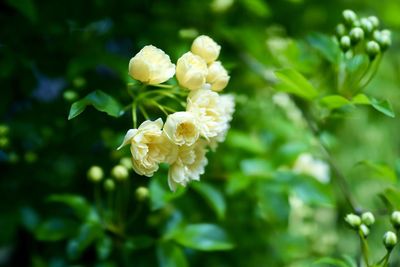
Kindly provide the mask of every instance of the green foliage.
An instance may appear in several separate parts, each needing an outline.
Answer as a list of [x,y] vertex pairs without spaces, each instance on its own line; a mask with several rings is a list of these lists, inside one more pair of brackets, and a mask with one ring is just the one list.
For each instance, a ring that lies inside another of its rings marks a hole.
[[74,118],[80,114],[85,110],[88,105],[92,105],[95,108],[100,111],[105,112],[109,115],[115,117],[121,116],[123,111],[121,105],[113,98],[100,90],[98,90],[89,94],[82,99],[72,104],[68,117],[69,120]]
[[[2,197],[0,217],[0,266],[185,266],[250,266],[330,266],[353,267],[364,261],[358,233],[346,226],[343,218],[349,213],[373,212],[376,219],[368,237],[370,263],[379,261],[385,253],[381,236],[391,228],[388,218],[393,211],[400,210],[400,193],[399,116],[395,116],[399,111],[399,47],[400,5],[399,1],[264,1],[260,0],[208,1],[117,1],[61,1],[5,0],[1,8],[0,78],[2,85],[0,101],[0,193]],[[136,124],[161,117],[164,122],[170,110],[162,110],[154,103],[182,111],[185,105],[178,96],[187,96],[188,91],[173,92],[176,81],[170,81],[162,87],[142,86],[127,75],[129,61],[143,46],[151,44],[163,49],[175,65],[180,56],[189,49],[194,37],[201,34],[210,35],[221,47],[220,59],[229,72],[231,82],[224,92],[235,95],[236,109],[226,139],[216,150],[207,152],[208,164],[202,178],[172,192],[168,187],[168,166],[162,165],[153,177],[140,176],[131,169],[130,148],[116,150],[128,129],[134,128],[131,111],[137,112]],[[379,30],[390,29],[392,47],[386,48],[378,37],[379,52],[373,57],[365,45],[375,36],[363,28],[365,38],[356,44],[351,42],[345,50],[334,30],[337,24],[343,24],[343,34],[347,36],[353,27],[340,18],[342,9],[353,8],[359,19],[373,15],[379,18]],[[127,165],[129,176],[125,181],[115,180],[111,173],[116,165]],[[94,182],[86,177],[90,166],[101,166],[105,175]],[[389,260],[390,266],[400,266],[399,248],[395,246]],[[311,155],[306,162],[299,161],[303,155]]]

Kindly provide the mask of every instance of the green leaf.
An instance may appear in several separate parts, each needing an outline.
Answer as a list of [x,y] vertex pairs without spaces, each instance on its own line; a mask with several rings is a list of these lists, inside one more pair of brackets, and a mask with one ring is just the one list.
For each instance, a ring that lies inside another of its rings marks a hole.
[[187,226],[172,233],[169,236],[178,243],[186,247],[194,249],[206,251],[229,250],[233,248],[234,246],[228,238],[224,230],[216,225],[210,224],[193,224]]
[[72,209],[77,217],[83,220],[86,220],[89,216],[91,212],[91,207],[89,203],[82,197],[77,195],[61,194],[59,195],[50,195],[47,199],[48,201],[53,202],[57,202],[62,203],[66,205]]
[[182,187],[178,187],[176,191],[175,192],[171,192],[171,191],[168,187],[167,181],[167,177],[164,176],[159,172],[155,174],[154,179],[151,179],[149,186],[150,196],[150,200],[151,208],[152,210],[156,210],[161,208],[174,199],[180,197],[186,190],[186,188]]
[[322,98],[320,101],[321,104],[331,110],[337,109],[350,104],[351,105],[352,103],[347,99],[339,95],[330,95]]
[[104,237],[98,239],[96,243],[96,249],[97,255],[100,260],[104,260],[108,258],[110,255],[112,251],[112,245],[113,247],[112,239],[106,235],[102,236]]
[[181,248],[178,246],[170,242],[164,242],[158,244],[156,252],[157,253],[157,257],[159,264],[160,267],[185,267],[189,266],[189,265]]
[[280,83],[275,86],[277,90],[291,93],[303,98],[310,100],[318,96],[318,92],[305,77],[295,70],[293,69],[283,69],[285,70],[276,71],[275,74],[280,82]]
[[152,237],[144,235],[138,235],[140,236],[135,236],[130,238],[126,240],[125,244],[124,244],[126,249],[131,250],[135,250],[144,249],[149,247],[153,245],[155,241]]
[[389,210],[399,210],[400,208],[400,190],[399,190],[395,187],[388,187],[384,192],[380,194],[380,196],[384,201],[387,205]]
[[76,222],[70,220],[57,218],[52,218],[40,224],[35,231],[35,236],[38,240],[43,241],[57,241],[65,239],[71,236],[76,233],[76,229],[77,225]]
[[240,168],[243,173],[244,174],[248,176],[264,177],[268,178],[271,176],[272,170],[271,162],[267,160],[258,158],[253,158],[255,159],[245,159],[240,162]]
[[370,98],[371,104],[373,108],[389,117],[394,118],[395,116],[395,115],[390,103],[386,100],[379,100],[374,98]]
[[364,94],[358,94],[352,98],[352,102],[353,104],[362,105],[370,105],[370,101],[368,97]]
[[191,186],[194,190],[198,192],[207,202],[214,211],[217,216],[220,220],[224,218],[225,216],[226,207],[226,203],[222,193],[218,190],[212,186],[203,182],[199,183],[193,183]]
[[253,14],[260,17],[266,17],[270,15],[270,11],[269,7],[265,1],[259,0],[243,0],[241,1],[245,8]]
[[366,96],[368,95],[362,94],[358,94],[352,99],[352,103],[354,104],[363,105],[370,105],[376,110],[380,112],[389,117],[394,118],[395,114],[392,108],[390,103],[386,100],[379,100],[375,98],[371,97]]
[[331,36],[323,35],[325,34],[315,33],[311,33],[307,38],[308,41],[312,47],[313,47],[321,53],[326,59],[332,63],[337,64],[339,60],[341,52],[337,43]]
[[100,224],[94,223],[85,223],[80,227],[78,235],[73,239],[69,240],[68,244],[67,245],[67,254],[69,258],[74,259],[78,259],[85,250],[98,238],[103,235],[102,228]]
[[249,135],[249,133],[238,131],[233,129],[228,132],[226,143],[227,145],[232,148],[241,150],[249,153],[258,154],[264,154],[266,151],[265,147],[259,137],[255,135]]
[[355,165],[361,166],[359,165],[364,166],[368,168],[374,172],[377,178],[391,182],[396,182],[397,178],[395,171],[387,165],[373,162],[366,160],[364,160],[359,162]]
[[28,18],[31,22],[37,22],[37,17],[38,19],[37,12],[37,11],[33,0],[7,0],[7,4],[8,4],[16,9],[23,15]]
[[329,257],[324,257],[326,258],[322,258],[313,263],[313,265],[320,266],[325,266],[328,264],[332,266],[341,267],[353,267],[349,263],[343,260],[339,259],[337,259]]
[[73,103],[69,113],[68,120],[70,120],[82,113],[88,105],[91,105],[100,111],[105,112],[109,115],[115,117],[122,115],[123,111],[121,104],[114,99],[114,98],[100,90],[96,90],[80,100]]

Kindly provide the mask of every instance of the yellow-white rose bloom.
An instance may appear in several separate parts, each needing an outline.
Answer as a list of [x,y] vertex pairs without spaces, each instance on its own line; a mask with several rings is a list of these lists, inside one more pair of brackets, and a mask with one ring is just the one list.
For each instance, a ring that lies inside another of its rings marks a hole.
[[226,137],[226,135],[230,127],[230,122],[232,119],[233,114],[235,110],[235,105],[234,96],[229,94],[225,94],[227,95],[220,95],[220,103],[218,111],[220,115],[221,120],[220,122],[222,126],[221,128],[222,130],[214,137],[209,139],[209,144],[212,150],[216,150],[217,144],[224,141]]
[[171,63],[170,57],[166,53],[160,49],[152,45],[148,45],[143,48],[130,60],[129,65],[129,74],[135,79],[147,84],[151,84],[151,85],[163,83],[173,77],[175,73],[175,65]]
[[295,163],[294,164],[293,170],[298,173],[305,174],[309,175],[315,178],[322,183],[328,183],[330,179],[330,170],[329,165],[325,162],[321,160],[314,158],[311,154],[305,153],[303,153],[297,158]]
[[176,77],[180,85],[190,90],[194,90],[202,88],[205,86],[207,74],[208,74],[208,70],[206,62],[200,57],[190,52],[187,52],[178,59],[176,69]]
[[204,89],[193,91],[189,94],[187,101],[187,111],[193,114],[197,121],[197,125],[200,131],[200,135],[208,140],[213,137],[217,136],[223,129],[223,119],[220,113],[220,97],[217,93],[210,90]]
[[164,126],[163,130],[167,137],[175,144],[180,146],[184,144],[190,146],[194,144],[198,140],[199,136],[199,130],[195,123],[197,123],[192,113],[186,112],[176,112],[169,115]]
[[118,149],[127,144],[131,145],[132,162],[133,168],[139,175],[144,175],[150,177],[158,170],[159,163],[164,162],[172,162],[172,157],[176,157],[173,144],[169,140],[163,133],[161,129],[163,125],[162,119],[158,119],[155,121],[148,120],[144,122],[136,129],[130,129],[127,133],[122,144]]
[[204,174],[205,166],[207,165],[208,161],[206,157],[207,148],[207,144],[203,139],[199,139],[196,143],[191,146],[184,145],[178,147],[178,153],[176,159],[174,163],[170,165],[168,176],[168,183],[171,190],[175,191],[178,184],[186,187],[187,183],[193,180],[200,180],[200,175]]
[[218,92],[223,90],[227,85],[229,81],[230,77],[228,73],[224,67],[222,65],[220,61],[215,61],[208,66],[208,74],[205,81],[211,85],[211,89]]
[[211,63],[217,59],[219,55],[221,48],[213,39],[208,36],[202,35],[196,38],[193,42],[191,47],[191,51],[195,54],[203,58],[207,63]]

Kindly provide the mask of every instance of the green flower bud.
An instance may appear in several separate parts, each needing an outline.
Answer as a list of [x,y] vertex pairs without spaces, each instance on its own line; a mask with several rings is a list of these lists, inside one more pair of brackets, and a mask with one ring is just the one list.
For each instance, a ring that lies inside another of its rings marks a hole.
[[8,126],[4,124],[0,124],[0,136],[3,136],[8,134],[9,132],[9,128]]
[[400,211],[394,211],[391,215],[391,222],[394,228],[399,229],[400,227]]
[[98,166],[93,166],[88,170],[87,175],[88,179],[92,181],[93,182],[97,182],[101,181],[104,175],[103,172],[102,168]]
[[366,226],[370,226],[374,224],[375,223],[375,219],[373,214],[370,212],[364,212],[361,217],[362,221],[362,223],[366,225]]
[[31,151],[29,151],[24,154],[24,158],[27,163],[34,163],[37,159],[37,154]]
[[364,37],[364,31],[359,27],[354,27],[350,32],[350,36],[352,43],[352,44],[356,44],[361,41]]
[[391,37],[391,31],[387,29],[385,29],[381,31],[382,36],[383,35],[387,35],[385,36]]
[[378,43],[374,41],[369,41],[366,45],[366,52],[371,60],[373,60],[380,52],[380,47]]
[[0,137],[0,148],[6,148],[9,144],[9,139],[6,137]]
[[349,225],[351,227],[355,229],[358,229],[360,227],[361,223],[361,219],[358,215],[352,214],[348,214],[347,216],[346,214],[345,220]]
[[389,35],[383,34],[381,32],[381,36],[378,42],[382,50],[382,51],[386,51],[391,45],[392,41],[391,42],[391,37]]
[[104,188],[105,190],[110,192],[114,190],[115,188],[115,184],[113,180],[111,179],[106,179],[104,182]]
[[340,38],[340,48],[341,48],[343,52],[345,52],[349,50],[351,46],[351,40],[349,36],[345,35]]
[[359,230],[360,230],[360,234],[364,237],[366,238],[369,234],[370,232],[369,228],[364,224],[361,224]]
[[354,24],[353,23],[357,20],[357,16],[355,12],[351,10],[344,10],[342,13],[342,14],[345,24],[350,25],[350,26]]
[[132,168],[132,162],[130,158],[126,157],[122,158],[120,160],[120,165],[121,165],[128,169]]
[[338,24],[336,27],[336,34],[339,38],[345,35],[347,31],[345,25],[343,24]]
[[139,201],[142,201],[148,198],[149,196],[149,190],[145,187],[138,187],[135,192],[136,199]]
[[112,176],[118,180],[122,181],[123,180],[127,179],[129,175],[128,169],[125,166],[121,165],[118,165],[114,166],[111,172]]
[[377,28],[379,25],[379,19],[375,16],[371,16],[369,17],[368,18],[368,19],[371,23],[374,28]]
[[381,35],[381,31],[377,30],[373,31],[373,32],[372,36],[374,40],[378,42],[380,40],[382,33]]
[[85,86],[86,84],[86,80],[82,77],[78,77],[73,80],[73,85],[78,88],[81,88]]
[[362,29],[363,29],[365,33],[371,33],[373,31],[374,27],[372,23],[371,23],[369,19],[365,18],[362,18],[360,21],[360,25]]
[[397,243],[397,238],[396,234],[390,231],[389,231],[385,233],[383,238],[383,242],[387,250],[392,250],[393,248]]
[[64,99],[67,101],[71,102],[77,99],[78,98],[78,94],[75,92],[71,90],[66,90],[63,94]]

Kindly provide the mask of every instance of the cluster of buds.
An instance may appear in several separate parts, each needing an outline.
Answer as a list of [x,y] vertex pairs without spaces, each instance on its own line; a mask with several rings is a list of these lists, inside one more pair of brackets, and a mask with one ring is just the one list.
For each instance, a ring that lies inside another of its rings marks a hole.
[[[120,163],[116,165],[111,169],[110,174],[111,178],[106,178],[104,182],[104,187],[106,191],[113,191],[115,187],[115,183],[114,180],[118,181],[122,181],[126,180],[129,176],[129,170],[126,166],[126,164],[124,164],[125,158],[123,158]],[[105,177],[103,169],[99,166],[95,165],[91,166],[87,172],[87,175],[88,179],[94,183],[98,183],[102,181]]]
[[353,214],[348,214],[345,218],[345,220],[351,228],[358,231],[361,236],[365,238],[369,235],[370,231],[370,227],[375,223],[375,219],[374,215],[370,212],[365,212],[360,216]]
[[373,16],[359,18],[355,12],[351,10],[344,10],[342,14],[343,16],[343,23],[338,24],[336,28],[336,35],[339,41],[340,48],[344,53],[352,49],[353,51],[357,50],[367,54],[371,60],[375,59],[377,55],[386,51],[391,44],[391,32],[385,29],[380,31],[379,26],[379,20],[377,17]]
[[[346,215],[345,220],[349,226],[353,229],[357,231],[361,238],[365,238],[369,235],[371,226],[375,223],[375,219],[374,215],[370,212],[366,212],[359,216],[355,214],[350,214]],[[387,231],[383,237],[383,243],[389,254],[397,243],[397,235],[391,231]],[[391,215],[391,222],[397,233],[400,228],[400,211],[394,211]]]
[[[146,46],[129,61],[129,73],[131,77],[143,83],[145,88],[148,84],[155,87],[170,88],[166,85],[159,85],[171,79],[176,73],[176,78],[182,93],[189,92],[186,98],[186,109],[181,111],[174,111],[168,114],[165,122],[160,118],[153,120],[148,119],[136,128],[128,130],[120,148],[126,145],[130,145],[133,168],[137,174],[151,177],[159,169],[159,164],[164,163],[169,164],[168,183],[172,191],[176,190],[177,185],[185,186],[190,181],[200,179],[200,175],[204,173],[207,162],[206,153],[208,147],[215,149],[218,142],[223,142],[228,131],[234,110],[234,99],[232,95],[223,95],[219,94],[228,84],[230,77],[222,64],[218,59],[221,47],[208,36],[203,35],[196,38],[192,43],[191,50],[182,55],[177,61],[176,65],[171,62],[170,58],[164,51],[151,45]],[[164,93],[169,95],[175,93],[171,90],[166,89]]]

